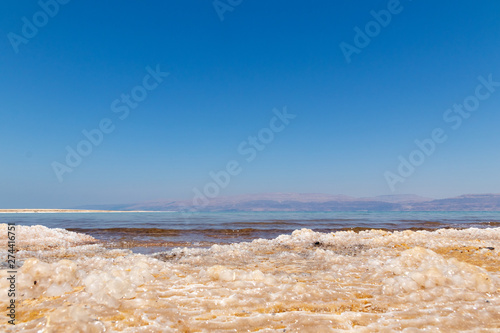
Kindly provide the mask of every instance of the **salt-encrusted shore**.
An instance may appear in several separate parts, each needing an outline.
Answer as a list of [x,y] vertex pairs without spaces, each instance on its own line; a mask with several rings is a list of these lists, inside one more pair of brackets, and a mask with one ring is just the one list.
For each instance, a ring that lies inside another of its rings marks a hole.
[[[369,230],[358,232],[346,231],[322,233],[304,229],[269,240],[259,239],[251,242],[212,246],[208,248],[180,248],[150,256],[133,253],[127,250],[107,249],[88,235],[40,226],[17,226],[18,258],[24,262],[18,272],[18,323],[14,328],[5,321],[0,324],[0,331],[37,332],[44,329],[51,332],[69,332],[77,328],[82,332],[131,332],[228,331],[289,332],[340,332],[353,329],[359,332],[389,332],[406,330],[494,332],[500,328],[500,229],[442,229],[434,231],[394,231]],[[0,271],[0,295],[6,295],[8,286],[6,269]],[[7,224],[0,226],[0,243],[5,243]],[[0,296],[0,306],[4,307],[8,298]]]

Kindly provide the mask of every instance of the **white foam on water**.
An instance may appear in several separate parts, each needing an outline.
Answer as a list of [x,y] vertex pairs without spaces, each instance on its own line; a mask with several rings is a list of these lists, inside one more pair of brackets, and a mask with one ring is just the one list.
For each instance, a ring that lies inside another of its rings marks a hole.
[[[351,330],[362,332],[451,332],[494,332],[500,330],[500,229],[482,229],[388,232],[377,230],[353,232],[319,233],[304,229],[269,240],[258,239],[252,242],[213,246],[209,249],[179,248],[152,257],[119,250],[106,250],[100,245],[81,245],[93,241],[87,236],[56,229],[17,226],[17,232],[29,244],[55,244],[56,238],[64,245],[39,251],[21,251],[18,255],[26,259],[18,274],[18,323],[16,330],[28,332],[175,332],[183,331],[218,332],[252,331],[257,332],[340,332]],[[0,274],[0,295],[6,295],[8,287],[7,274],[4,269]],[[0,323],[0,330],[15,330],[4,323]],[[6,306],[7,297],[0,297],[0,306]]]

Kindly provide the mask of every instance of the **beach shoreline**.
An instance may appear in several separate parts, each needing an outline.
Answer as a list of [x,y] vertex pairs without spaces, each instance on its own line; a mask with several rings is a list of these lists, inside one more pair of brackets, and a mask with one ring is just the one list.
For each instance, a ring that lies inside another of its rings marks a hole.
[[[500,327],[499,228],[439,229],[432,231],[385,231],[381,230],[318,232],[303,228],[273,238],[228,244],[215,244],[207,248],[178,247],[146,256],[120,248],[110,249],[90,235],[38,225],[30,226],[17,225],[16,230],[17,285],[19,314],[15,328],[28,331],[49,328],[55,332],[68,332],[76,326],[87,331],[104,332],[146,331],[152,332],[253,330],[265,332],[288,331],[314,332],[427,330],[442,331],[492,331]],[[9,273],[4,268],[0,272],[0,293],[7,294]],[[7,224],[0,224],[0,240],[7,241]],[[4,322],[0,324],[0,330],[15,331]],[[0,306],[7,306],[6,298],[0,298]]]
[[0,209],[0,214],[31,213],[147,213],[170,212],[174,211],[154,211],[134,210],[129,211],[109,210],[90,210],[68,209]]

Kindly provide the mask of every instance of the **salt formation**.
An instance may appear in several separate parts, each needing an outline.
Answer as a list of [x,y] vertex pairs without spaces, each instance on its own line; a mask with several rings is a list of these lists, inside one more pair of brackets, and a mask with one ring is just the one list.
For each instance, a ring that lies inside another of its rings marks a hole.
[[453,289],[460,291],[494,292],[496,288],[493,278],[489,275],[487,271],[476,266],[461,262],[454,258],[448,260],[432,251],[418,247],[405,251],[395,259],[388,261],[383,270],[391,273],[396,277],[385,280],[384,285],[384,292],[391,295],[401,295],[407,292],[422,291],[435,288],[443,289],[443,292]]
[[[86,235],[73,232],[58,228],[48,228],[44,226],[37,225],[35,226],[16,226],[18,232],[16,236],[16,247],[20,250],[29,250],[34,251],[38,250],[59,249],[64,249],[76,245],[96,243],[96,241],[93,237]],[[0,224],[0,237],[7,238],[7,224]]]
[[[148,332],[211,331],[299,332],[340,332],[351,329],[359,332],[426,331],[442,331],[493,332],[500,330],[500,229],[482,229],[386,232],[377,230],[353,232],[319,233],[304,229],[269,240],[258,239],[248,243],[213,246],[207,249],[193,248],[180,248],[150,256],[134,254],[129,251],[104,249],[100,244],[84,245],[93,241],[86,236],[38,226],[39,233],[33,233],[33,227],[18,226],[17,234],[31,234],[33,245],[47,243],[45,238],[60,237],[58,250],[33,251],[31,247],[17,253],[25,261],[18,273],[19,324],[14,327],[1,322],[0,330],[10,332]],[[0,272],[0,295],[6,295],[8,285],[6,269]],[[0,297],[0,306],[6,306],[6,297]]]

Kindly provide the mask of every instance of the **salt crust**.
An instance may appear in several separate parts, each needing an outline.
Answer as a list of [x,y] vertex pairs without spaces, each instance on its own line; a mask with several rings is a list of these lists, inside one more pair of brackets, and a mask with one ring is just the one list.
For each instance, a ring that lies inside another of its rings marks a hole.
[[[500,229],[481,229],[389,232],[373,230],[360,232],[317,233],[307,229],[297,230],[291,235],[282,235],[273,240],[256,240],[252,242],[227,245],[215,245],[208,249],[180,248],[153,256],[134,254],[128,251],[107,250],[98,245],[80,245],[94,241],[91,237],[58,229],[17,226],[20,247],[25,245],[29,251],[21,251],[18,255],[25,260],[17,275],[18,324],[15,328],[1,322],[0,330],[31,332],[113,332],[243,331],[342,332],[346,330],[361,332],[412,332],[431,331],[496,332],[500,327],[500,266],[487,270],[480,264],[471,264],[437,252],[443,248],[473,248],[477,257],[496,260],[500,246]],[[9,287],[6,269],[0,272],[0,295],[6,295]],[[0,225],[1,238],[6,236],[6,225]],[[8,297],[0,297],[0,305],[5,307]]]

